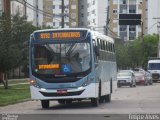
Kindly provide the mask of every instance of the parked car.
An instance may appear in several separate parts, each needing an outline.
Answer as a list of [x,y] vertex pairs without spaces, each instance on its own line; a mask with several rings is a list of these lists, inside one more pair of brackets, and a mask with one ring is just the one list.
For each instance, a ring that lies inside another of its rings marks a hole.
[[131,70],[120,70],[117,75],[117,87],[126,86],[127,86],[134,87],[132,86],[136,87],[136,84],[134,72]]
[[140,68],[134,68],[133,71],[136,72],[143,72],[145,74],[146,71],[144,69]]
[[138,71],[133,72],[135,73],[135,77],[136,81],[137,84],[146,85],[150,84],[149,83],[146,75],[146,72]]

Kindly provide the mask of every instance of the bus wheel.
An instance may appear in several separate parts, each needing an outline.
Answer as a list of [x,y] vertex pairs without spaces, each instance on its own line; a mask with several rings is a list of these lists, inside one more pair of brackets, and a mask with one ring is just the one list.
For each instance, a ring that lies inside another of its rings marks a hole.
[[60,104],[65,104],[65,100],[59,99],[58,102]]
[[41,100],[42,109],[43,108],[49,108],[49,100]]
[[107,94],[109,95],[105,95],[104,98],[105,102],[111,102],[111,94]]
[[99,104],[99,99],[97,98],[91,98],[91,102],[92,106],[97,107]]

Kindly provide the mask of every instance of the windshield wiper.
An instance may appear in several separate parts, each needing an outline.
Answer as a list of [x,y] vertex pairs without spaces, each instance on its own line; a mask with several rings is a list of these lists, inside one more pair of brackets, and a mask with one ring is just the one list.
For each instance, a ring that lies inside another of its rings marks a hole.
[[73,43],[70,47],[66,54],[66,56],[68,56],[73,52],[73,48],[75,45],[75,43]]

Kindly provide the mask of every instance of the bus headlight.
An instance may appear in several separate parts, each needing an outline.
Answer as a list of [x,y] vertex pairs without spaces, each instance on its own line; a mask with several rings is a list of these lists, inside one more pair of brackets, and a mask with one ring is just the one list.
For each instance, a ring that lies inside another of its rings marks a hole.
[[94,79],[93,77],[87,77],[87,79],[82,85],[82,86],[86,86],[90,84]]
[[29,82],[31,83],[29,84],[35,86],[36,84],[36,80],[30,80]]

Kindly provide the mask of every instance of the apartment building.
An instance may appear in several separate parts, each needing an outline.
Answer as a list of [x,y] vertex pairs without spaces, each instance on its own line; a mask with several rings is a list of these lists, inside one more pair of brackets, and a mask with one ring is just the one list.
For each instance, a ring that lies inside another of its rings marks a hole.
[[[61,28],[63,23],[64,27],[64,28],[68,28],[69,26],[69,0],[64,0],[64,5],[62,6],[62,0],[53,0],[53,27],[56,28]],[[63,6],[64,12],[65,13],[62,13],[62,8]],[[62,19],[64,18],[64,23]]]
[[46,26],[53,26],[53,0],[43,0],[43,12],[44,10],[43,17],[43,25]]
[[25,16],[26,12],[25,10],[26,10],[24,3],[24,1],[20,0],[18,1],[20,2],[16,1],[11,1],[10,6],[11,4],[11,15],[16,15],[17,13],[21,16]]
[[69,3],[69,27],[74,28],[79,26],[79,11],[80,13],[79,8],[79,1],[77,0],[70,0]]
[[101,34],[106,34],[106,28],[107,14],[108,0],[76,0],[80,3],[77,4],[79,5],[78,10],[78,16],[79,22],[78,20],[79,27],[89,28],[96,31],[103,33]]
[[144,33],[145,35],[147,32],[148,26],[147,28],[148,19],[147,14],[148,16],[148,0],[108,0],[109,4],[109,8],[108,25],[108,35],[112,37],[121,39],[125,41],[132,40],[133,40],[138,37],[142,37]]
[[88,1],[86,0],[79,0],[78,6],[79,4],[78,9],[79,12],[78,13],[79,18],[78,16],[79,22],[78,24],[80,24],[77,26],[82,27],[87,27],[88,25],[88,19],[87,19],[89,15],[88,14],[87,9],[88,11]]
[[158,26],[160,26],[160,22],[159,24],[160,20],[160,8],[159,10],[160,4],[160,0],[148,0],[148,34],[151,34],[156,33],[157,35],[158,31]]
[[26,0],[26,4],[27,8],[26,11],[27,17],[27,21],[28,21],[32,22],[34,26],[42,26],[43,24],[43,13],[44,15],[43,8],[43,0]]

